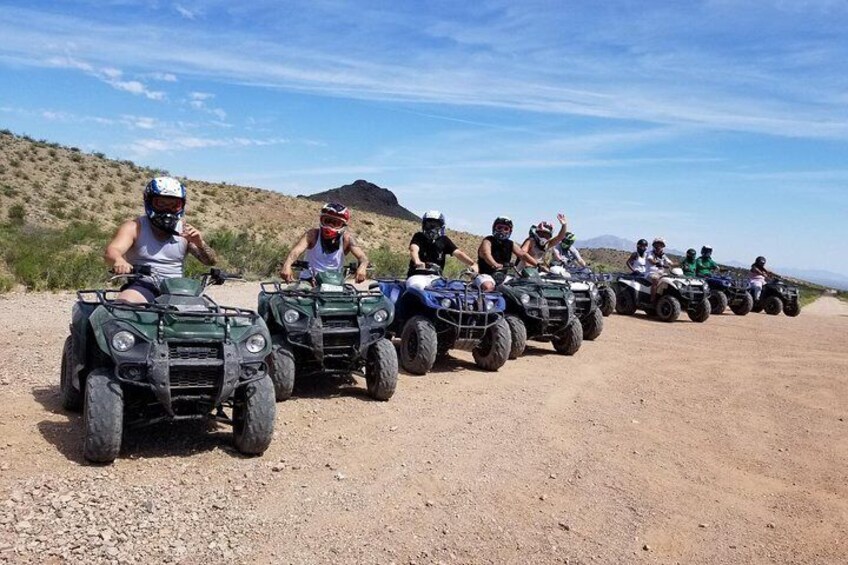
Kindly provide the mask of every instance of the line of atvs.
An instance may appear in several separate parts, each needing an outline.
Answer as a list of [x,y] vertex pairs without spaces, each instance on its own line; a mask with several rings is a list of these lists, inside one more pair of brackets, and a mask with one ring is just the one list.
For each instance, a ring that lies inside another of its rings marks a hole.
[[[425,288],[406,284],[406,279],[379,279],[363,290],[346,281],[355,264],[340,272],[314,273],[307,281],[286,285],[276,282],[262,283],[256,311],[219,305],[205,291],[234,277],[216,268],[197,278],[172,278],[159,281],[160,296],[150,303],[129,303],[117,300],[113,290],[81,290],[73,309],[70,335],[62,353],[60,388],[64,408],[84,414],[84,458],[94,462],[111,462],[119,455],[123,431],[164,421],[212,419],[232,426],[235,448],[245,455],[261,455],[272,442],[277,401],[291,397],[296,380],[315,375],[364,376],[370,398],[387,401],[396,391],[399,367],[414,375],[426,374],[454,348],[471,351],[476,366],[491,372],[523,354],[528,340],[551,343],[558,354],[575,355],[584,340],[594,340],[602,334],[605,317],[612,313],[633,314],[638,308],[671,322],[685,309],[691,319],[700,322],[728,307],[741,316],[752,310],[798,315],[798,290],[780,281],[767,284],[757,305],[739,280],[724,276],[702,280],[676,276],[656,300],[651,300],[650,281],[632,275],[610,276],[583,271],[564,276],[508,265],[498,273],[496,291],[485,293],[473,285],[471,271],[454,278],[443,277],[434,264],[420,271],[433,279]],[[147,268],[139,267],[124,278],[156,276]],[[308,265],[300,261],[294,266],[308,271]]]

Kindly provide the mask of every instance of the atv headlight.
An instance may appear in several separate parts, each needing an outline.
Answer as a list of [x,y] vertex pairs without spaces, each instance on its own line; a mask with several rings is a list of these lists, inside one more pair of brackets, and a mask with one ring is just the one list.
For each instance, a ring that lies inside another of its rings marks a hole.
[[531,299],[530,295],[526,294],[521,294],[519,298],[521,303],[525,305],[529,303]]
[[284,321],[289,324],[296,322],[300,317],[300,313],[296,310],[292,309],[288,309],[284,314]]
[[576,299],[573,293],[569,293],[568,297],[567,298],[567,302],[570,304],[574,304]]
[[113,349],[119,352],[125,352],[131,349],[135,344],[136,338],[130,331],[123,330],[116,333],[112,336],[111,343]]
[[266,344],[266,340],[263,335],[259,334],[254,334],[247,339],[245,343],[246,349],[251,353],[255,354],[261,352],[265,348]]
[[388,318],[388,312],[384,309],[380,309],[373,313],[373,318],[375,322],[380,323],[385,322]]
[[494,310],[496,306],[496,302],[491,300],[487,301],[485,301],[485,306],[487,311],[489,311]]
[[441,299],[440,304],[443,308],[451,308],[452,305],[452,301],[448,298],[445,298]]

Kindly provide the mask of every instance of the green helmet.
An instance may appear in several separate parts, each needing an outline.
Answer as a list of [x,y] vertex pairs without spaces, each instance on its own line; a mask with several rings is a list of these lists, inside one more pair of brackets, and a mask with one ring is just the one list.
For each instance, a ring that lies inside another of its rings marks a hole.
[[563,239],[561,243],[561,247],[566,250],[570,248],[576,241],[576,235],[571,232],[566,232]]

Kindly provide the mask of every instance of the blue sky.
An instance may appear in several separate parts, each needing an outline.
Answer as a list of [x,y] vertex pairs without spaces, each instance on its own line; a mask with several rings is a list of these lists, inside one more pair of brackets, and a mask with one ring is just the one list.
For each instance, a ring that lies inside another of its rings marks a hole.
[[495,215],[511,214],[522,233],[529,224],[565,211],[580,238],[609,233],[633,239],[663,235],[675,249],[712,243],[719,259],[748,261],[763,253],[772,265],[827,269],[848,275],[848,3],[841,0],[795,1],[791,0],[678,2],[345,2],[333,0],[231,2],[115,0],[34,2],[0,2],[0,125],[12,130],[165,169],[188,177],[248,184],[294,194],[319,191],[364,178],[393,190],[412,210],[442,209],[454,227],[484,233]]

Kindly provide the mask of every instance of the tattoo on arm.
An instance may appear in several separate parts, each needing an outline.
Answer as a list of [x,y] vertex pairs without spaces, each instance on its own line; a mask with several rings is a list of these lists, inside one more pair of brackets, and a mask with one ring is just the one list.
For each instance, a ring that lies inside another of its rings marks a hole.
[[209,266],[217,264],[217,256],[215,252],[207,243],[203,242],[201,245],[189,244],[188,251],[202,263]]

